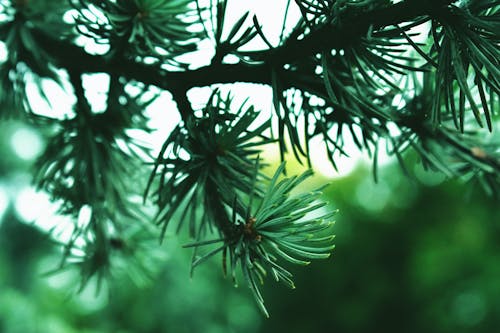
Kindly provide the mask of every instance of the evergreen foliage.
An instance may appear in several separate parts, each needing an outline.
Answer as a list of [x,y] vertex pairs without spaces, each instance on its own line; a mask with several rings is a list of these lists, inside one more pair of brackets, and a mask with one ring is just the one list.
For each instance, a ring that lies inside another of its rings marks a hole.
[[[186,224],[194,243],[192,267],[221,252],[224,273],[229,272],[235,281],[238,264],[261,309],[267,314],[259,287],[267,273],[293,287],[292,275],[280,261],[302,264],[328,256],[333,248],[331,222],[334,213],[323,213],[320,190],[294,196],[291,191],[312,173],[280,179],[285,170],[283,162],[270,179],[263,171],[260,152],[263,145],[278,144],[282,160],[293,158],[311,167],[310,145],[313,138],[322,137],[326,156],[335,169],[349,139],[372,157],[375,177],[377,173],[377,157],[383,144],[388,154],[396,156],[405,171],[404,154],[414,150],[426,168],[478,183],[493,196],[500,195],[500,152],[498,139],[492,133],[498,127],[500,82],[500,0],[402,0],[286,0],[282,26],[277,43],[267,37],[266,27],[249,10],[232,25],[226,23],[228,3],[235,0],[0,0],[0,38],[7,52],[0,65],[0,118],[19,117],[38,126],[50,136],[45,152],[39,157],[34,170],[34,184],[49,193],[63,214],[73,217],[75,222],[70,242],[65,242],[61,269],[77,264],[82,274],[82,289],[94,275],[100,279],[113,271],[116,256],[142,263],[148,255],[140,241],[151,239],[150,221],[158,223],[162,241],[173,220],[180,231]],[[181,119],[156,156],[129,131],[150,131],[145,110],[159,96],[154,91],[170,92],[177,105],[177,111]],[[230,94],[223,93],[219,85],[239,82],[265,84],[273,90],[273,112],[271,118],[260,123],[251,99],[236,107]],[[53,106],[57,102],[46,95],[49,81],[74,94],[73,113],[63,118],[39,113],[30,90]],[[105,110],[97,110],[83,83],[83,74],[107,73],[109,80]],[[210,42],[213,56],[198,68],[186,61],[202,42]],[[197,110],[186,94],[194,87],[210,87],[213,92],[204,106]],[[85,44],[91,41],[106,48],[100,54],[88,51]],[[299,8],[300,18],[291,17],[292,7]],[[250,48],[256,40],[263,42],[263,49]],[[157,213],[151,217],[149,203],[156,205]],[[143,267],[146,275],[133,274],[143,280],[151,269]]]

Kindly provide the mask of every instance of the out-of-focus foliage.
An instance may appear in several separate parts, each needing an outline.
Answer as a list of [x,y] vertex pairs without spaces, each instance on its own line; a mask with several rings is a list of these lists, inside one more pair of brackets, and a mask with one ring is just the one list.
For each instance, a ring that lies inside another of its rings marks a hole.
[[[39,222],[24,221],[22,208],[37,210],[37,201],[20,203],[22,190],[30,186],[29,179],[25,175],[33,161],[22,159],[12,140],[20,129],[33,131],[24,124],[17,122],[2,123],[0,130],[0,194],[7,193],[9,201],[5,211],[0,211],[0,333],[28,333],[41,332],[62,333],[91,332],[159,332],[167,331],[180,332],[255,332],[260,324],[261,316],[253,304],[247,289],[233,289],[221,278],[220,269],[213,269],[208,266],[200,267],[199,277],[194,281],[189,280],[191,252],[180,247],[187,239],[179,240],[170,233],[165,236],[166,243],[159,248],[157,234],[152,240],[153,248],[144,249],[128,243],[137,235],[129,235],[130,239],[120,244],[118,238],[111,242],[117,252],[119,249],[123,262],[115,261],[111,263],[113,279],[102,284],[100,293],[96,295],[97,279],[92,279],[81,293],[75,293],[82,283],[79,269],[68,270],[55,274],[44,275],[58,266],[61,256],[60,249],[45,233],[38,229]],[[149,279],[138,288],[137,276],[149,270],[154,276],[154,285]],[[135,257],[136,264],[153,266],[137,269],[131,260]],[[142,247],[148,243],[140,242]]]
[[[416,170],[417,176],[430,185],[423,186],[396,175],[394,165],[382,169],[379,184],[375,184],[368,178],[369,170],[359,170],[351,176],[334,182],[326,194],[343,213],[338,216],[336,226],[336,250],[331,262],[316,264],[307,275],[294,271],[298,288],[293,293],[286,290],[265,290],[271,299],[287,299],[287,302],[273,304],[269,309],[272,314],[267,327],[274,327],[287,332],[408,332],[461,332],[494,332],[500,324],[500,288],[498,284],[500,251],[500,216],[496,202],[464,184],[443,181],[420,169]],[[290,316],[293,309],[312,302],[316,305],[312,313]]]
[[[74,291],[80,284],[79,272],[71,271],[46,277],[41,274],[57,264],[61,254],[48,238],[16,215],[14,197],[0,225],[0,331],[8,333],[49,332],[53,333],[170,332],[342,332],[355,333],[369,332],[492,333],[500,324],[500,267],[500,215],[492,199],[464,184],[445,182],[431,173],[418,169],[414,172],[426,186],[420,185],[394,171],[398,166],[391,165],[380,169],[379,183],[375,185],[368,170],[359,167],[351,176],[333,181],[325,191],[325,198],[333,201],[342,212],[336,218],[336,251],[330,259],[314,263],[306,273],[299,268],[291,268],[298,289],[276,288],[270,283],[262,287],[271,316],[264,321],[249,296],[250,292],[244,285],[234,290],[221,275],[220,259],[209,259],[193,280],[189,278],[191,252],[180,247],[184,241],[167,232],[162,250],[169,254],[161,262],[154,283],[139,288],[128,279],[117,279],[111,284],[104,284],[102,292],[96,297],[94,279],[83,293],[75,295]],[[15,124],[2,127],[0,152],[4,158],[0,164],[0,183],[3,187],[16,174],[7,172],[15,165],[17,174],[24,171],[29,163],[18,158],[9,144],[9,137],[20,125]],[[310,179],[312,189],[325,181],[320,178]]]

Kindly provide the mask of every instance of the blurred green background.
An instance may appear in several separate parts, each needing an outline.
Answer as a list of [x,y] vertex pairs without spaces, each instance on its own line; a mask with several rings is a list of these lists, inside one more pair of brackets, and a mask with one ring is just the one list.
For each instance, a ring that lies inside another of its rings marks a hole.
[[[77,273],[71,271],[46,277],[43,273],[55,268],[61,255],[48,237],[31,224],[36,195],[29,191],[29,173],[33,160],[43,147],[42,138],[23,123],[2,121],[0,129],[0,333],[143,332],[285,332],[289,333],[318,332],[486,332],[500,332],[500,219],[498,203],[468,184],[447,181],[417,168],[415,173],[417,180],[404,177],[398,165],[389,164],[381,169],[378,185],[374,183],[369,168],[361,165],[348,176],[330,181],[325,197],[339,211],[336,227],[337,247],[329,260],[315,262],[308,267],[290,267],[295,276],[297,289],[291,290],[270,280],[263,289],[271,319],[264,319],[258,311],[247,287],[242,283],[239,288],[233,288],[230,281],[223,278],[219,258],[197,269],[193,278],[189,277],[190,250],[181,248],[182,241],[171,235],[158,250],[162,252],[161,268],[152,284],[139,288],[125,278],[116,278],[98,293],[90,286],[80,294],[74,293],[78,283]],[[313,183],[322,183],[326,179],[316,178]]]

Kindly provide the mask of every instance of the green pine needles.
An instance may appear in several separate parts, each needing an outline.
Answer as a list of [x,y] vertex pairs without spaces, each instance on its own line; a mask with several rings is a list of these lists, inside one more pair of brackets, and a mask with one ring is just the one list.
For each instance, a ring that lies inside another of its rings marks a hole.
[[[259,113],[251,106],[246,108],[243,103],[236,112],[232,112],[232,99],[228,96],[224,98],[218,90],[213,92],[206,107],[199,116],[194,115],[188,119],[186,123],[175,128],[164,144],[154,166],[146,193],[148,193],[156,175],[160,177],[154,196],[160,209],[155,220],[162,226],[162,238],[169,223],[178,209],[183,208],[178,224],[180,228],[184,221],[189,219],[189,230],[192,237],[203,236],[207,227],[217,226],[223,233],[228,224],[221,215],[224,205],[232,204],[234,197],[241,193],[248,193],[254,188],[252,182],[254,160],[259,151],[256,147],[272,141],[261,133],[269,126],[267,121],[255,127],[254,123]],[[198,211],[200,204],[204,208],[200,218]],[[238,199],[236,204],[241,205]]]
[[290,287],[295,288],[291,273],[280,265],[280,261],[286,261],[294,264],[305,265],[309,264],[311,259],[321,259],[328,258],[334,247],[332,243],[334,237],[331,232],[332,223],[331,219],[336,212],[317,213],[327,203],[319,201],[321,194],[321,189],[296,195],[291,195],[291,191],[312,174],[309,170],[299,176],[289,177],[278,181],[284,170],[286,164],[282,163],[273,176],[258,203],[254,205],[255,187],[242,211],[236,205],[232,207],[232,215],[230,228],[223,239],[212,241],[204,241],[188,245],[186,247],[199,246],[222,242],[221,245],[204,255],[195,258],[192,264],[193,268],[217,253],[222,252],[222,260],[223,270],[225,274],[229,271],[236,285],[236,266],[240,266],[245,280],[249,285],[256,301],[263,313],[268,316],[259,286],[264,283],[264,279],[268,273],[277,281],[282,281]]
[[[485,122],[488,129],[492,131],[492,110],[498,110],[498,98],[500,91],[499,75],[500,57],[499,44],[500,40],[498,32],[500,28],[500,9],[489,1],[471,1],[465,10],[453,7],[450,11],[441,14],[439,22],[433,21],[432,35],[435,40],[434,46],[438,59],[436,81],[437,92],[433,107],[433,117],[441,118],[440,105],[444,97],[446,112],[452,115],[455,126],[463,132],[465,124],[465,110],[470,109],[477,123],[483,128]],[[459,95],[458,102],[455,94]]]
[[[500,141],[498,137],[500,104],[500,0],[400,0],[281,0],[283,10],[272,23],[255,14],[254,1],[240,2],[244,11],[233,16],[234,0],[0,0],[0,119],[14,118],[36,127],[46,138],[45,149],[33,166],[34,186],[48,193],[61,214],[71,221],[69,231],[57,226],[49,232],[62,249],[62,260],[56,271],[77,267],[81,277],[79,290],[94,282],[126,275],[140,285],[155,280],[164,248],[156,243],[167,242],[176,232],[191,237],[192,269],[216,255],[221,255],[224,274],[246,282],[263,314],[268,315],[260,287],[268,276],[293,288],[292,274],[286,264],[304,265],[315,259],[327,258],[333,250],[332,209],[321,199],[321,190],[300,190],[302,182],[313,174],[311,170],[297,176],[285,176],[285,161],[293,158],[313,170],[312,149],[319,149],[336,170],[340,156],[348,156],[351,143],[372,158],[375,180],[381,151],[397,158],[407,176],[414,177],[410,163],[420,163],[427,169],[480,186],[493,197],[500,198]],[[255,107],[256,93],[239,104],[239,84],[258,84],[267,87],[272,99],[267,111]],[[153,129],[169,125],[173,127],[160,148],[142,141]],[[270,175],[264,149],[277,144],[282,162]],[[91,94],[90,79],[106,76],[102,100]],[[54,91],[69,96],[64,115],[53,112],[62,102]],[[164,112],[165,118],[151,120],[148,110],[153,104]],[[181,117],[177,124],[168,124],[166,118],[175,111]],[[203,88],[211,97],[202,99],[193,88]],[[161,103],[170,95],[173,103]]]
[[[73,6],[79,10],[79,14],[76,18],[77,25],[81,32],[99,42],[110,45],[112,50],[109,54],[118,57],[128,54],[144,57],[154,58],[159,61],[179,65],[180,63],[171,60],[176,56],[196,49],[195,43],[199,40],[199,32],[187,30],[197,18],[196,12],[190,5],[192,0],[162,1],[153,0],[101,1],[91,1],[71,0]],[[101,15],[105,15],[106,21],[101,20]]]

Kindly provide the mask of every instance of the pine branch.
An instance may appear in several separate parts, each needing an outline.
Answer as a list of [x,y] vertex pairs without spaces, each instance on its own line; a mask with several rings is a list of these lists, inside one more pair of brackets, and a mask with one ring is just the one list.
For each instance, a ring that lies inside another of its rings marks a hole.
[[173,99],[176,101],[177,105],[177,109],[178,109],[182,119],[185,123],[189,121],[189,119],[193,116],[194,112],[194,111],[190,102],[187,96],[187,89],[186,89],[181,86],[179,86],[174,89],[170,90],[173,96]]
[[[248,53],[249,57],[254,60],[262,61],[262,64],[248,65],[242,63],[234,64],[213,64],[198,69],[173,72],[158,67],[154,65],[147,65],[124,59],[109,64],[107,57],[102,55],[91,55],[69,41],[50,36],[41,31],[33,30],[33,34],[47,53],[56,60],[55,64],[63,68],[78,70],[84,73],[112,73],[169,91],[181,85],[187,88],[207,86],[218,83],[227,83],[244,82],[270,84],[271,78],[270,69],[293,61],[297,59],[311,56],[323,50],[329,50],[333,48],[340,48],[349,43],[355,38],[365,35],[371,25],[379,27],[400,24],[422,16],[429,16],[438,11],[438,6],[432,1],[418,1],[414,0],[401,2],[387,8],[378,9],[346,17],[346,24],[339,26],[329,26],[323,27],[298,41],[290,41],[275,49]],[[453,1],[449,0],[442,3],[442,7]],[[73,59],[80,59],[76,63]]]
[[352,11],[341,17],[343,23],[334,25],[326,25],[319,28],[303,38],[299,40],[290,40],[286,42],[278,48],[262,52],[255,52],[255,58],[278,66],[286,63],[290,63],[302,58],[313,55],[322,51],[341,48],[362,36],[367,34],[370,28],[376,29],[412,21],[423,16],[428,16],[432,17],[436,13],[441,12],[441,8],[453,2],[453,0],[442,0],[438,1],[424,0],[411,0],[409,1],[403,1],[387,7],[364,11]]

